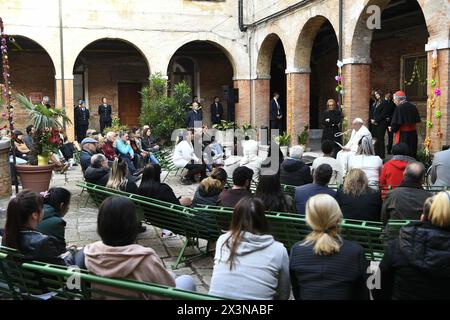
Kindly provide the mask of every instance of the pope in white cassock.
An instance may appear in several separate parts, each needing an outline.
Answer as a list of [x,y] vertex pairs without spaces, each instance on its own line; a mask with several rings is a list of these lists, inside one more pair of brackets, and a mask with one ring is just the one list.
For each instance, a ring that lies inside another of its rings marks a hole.
[[372,140],[372,136],[370,132],[364,124],[364,121],[360,118],[355,118],[352,124],[352,128],[353,128],[350,140],[348,142],[337,155],[337,160],[341,165],[343,169],[343,176],[345,177],[348,170],[348,164],[349,158],[355,155],[357,151],[359,142],[364,136],[368,136]]

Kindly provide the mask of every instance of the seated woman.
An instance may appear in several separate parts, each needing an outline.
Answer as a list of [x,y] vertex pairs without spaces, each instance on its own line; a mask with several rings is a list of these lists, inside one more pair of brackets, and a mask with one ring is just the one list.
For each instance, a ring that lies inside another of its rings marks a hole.
[[71,193],[67,189],[55,187],[50,189],[45,193],[43,194],[44,206],[43,205],[44,213],[43,219],[38,225],[38,231],[44,234],[55,237],[58,241],[58,246],[63,253],[66,249],[65,232],[66,223],[63,218],[67,213],[70,207]]
[[267,172],[261,176],[256,190],[255,196],[262,200],[267,211],[280,212],[295,213],[295,208],[293,200],[289,195],[283,193],[281,186],[280,181],[278,174],[267,174]]
[[223,190],[227,182],[227,175],[226,171],[222,168],[215,168],[209,177],[202,180],[196,191],[192,202],[192,206],[195,207],[201,205],[210,205],[215,206],[217,203],[220,194]]
[[290,265],[291,279],[294,297],[298,300],[346,300],[365,299],[369,298],[366,282],[367,276],[366,271],[368,266],[363,249],[359,244],[344,240],[338,235],[339,225],[342,218],[342,214],[338,204],[334,198],[325,194],[320,194],[310,198],[306,205],[306,221],[313,231],[302,241],[294,245],[291,252]]
[[[85,263],[88,270],[97,275],[107,277],[128,279],[180,288],[186,290],[195,291],[196,289],[191,277],[185,275],[174,280],[174,275],[165,268],[162,261],[153,249],[141,246],[135,243],[138,231],[138,222],[136,218],[136,208],[134,204],[131,200],[121,197],[109,197],[100,205],[97,221],[97,231],[101,240],[86,246],[84,250],[85,256]],[[99,288],[107,292],[114,290],[114,293],[120,293],[130,295],[130,292],[106,287]],[[137,294],[136,298],[151,299],[162,299],[160,297],[144,294]],[[97,293],[95,299],[107,299],[111,297]]]
[[26,261],[37,261],[54,264],[63,265],[73,265],[74,263],[81,267],[84,265],[82,251],[77,252],[77,256],[73,256],[71,252],[67,252],[62,248],[59,240],[55,237],[43,234],[37,231],[38,225],[44,216],[43,209],[43,200],[40,194],[28,190],[24,190],[11,199],[8,205],[7,211],[7,215],[4,233],[2,240],[2,245],[11,248],[18,250],[23,255]]
[[168,185],[164,183],[161,183],[160,177],[161,173],[161,167],[157,164],[148,164],[144,169],[140,185],[136,192],[136,194],[147,197],[179,205],[190,206],[192,202],[189,198],[185,197],[177,198],[172,188]]
[[13,135],[14,139],[13,139],[15,147],[15,153],[16,157],[24,160],[27,161],[29,160],[28,157],[30,150],[25,143],[23,139],[24,137],[22,132],[18,130],[14,130]]
[[199,174],[202,181],[206,174],[206,165],[199,163],[200,159],[196,155],[192,144],[193,136],[193,131],[189,130],[182,137],[180,136],[180,140],[176,146],[174,152],[173,157],[173,161],[174,165],[178,168],[185,168],[189,171],[187,173],[181,180],[183,184],[190,184],[195,181],[195,176]]
[[129,173],[127,163],[120,158],[114,160],[112,167],[110,176],[106,186],[108,188],[114,189],[130,193],[136,193],[138,188],[135,182],[132,181],[127,178]]
[[250,196],[239,201],[234,210],[230,230],[225,234],[219,237],[216,246],[214,265],[209,294],[220,296],[232,299],[257,300],[269,300],[276,299],[287,300],[290,295],[289,270],[288,254],[283,244],[274,240],[268,231],[268,223],[265,216],[265,208],[261,200]]
[[364,136],[359,142],[358,149],[356,155],[349,158],[348,167],[349,171],[350,170],[355,168],[363,170],[366,175],[368,180],[369,185],[374,189],[378,189],[380,173],[383,165],[383,161],[380,157],[375,155],[374,148],[371,137]]
[[421,217],[421,221],[412,222],[407,226],[401,228],[397,238],[389,242],[379,268],[377,278],[381,279],[380,290],[373,290],[374,299],[411,300],[450,300],[448,290],[450,282],[450,193],[442,192],[425,202],[424,207],[424,213]]
[[364,172],[359,169],[351,169],[347,174],[344,184],[343,189],[338,189],[336,198],[342,211],[344,218],[349,219],[371,221],[381,221],[381,211],[382,201],[380,192],[374,190],[369,187],[367,178]]

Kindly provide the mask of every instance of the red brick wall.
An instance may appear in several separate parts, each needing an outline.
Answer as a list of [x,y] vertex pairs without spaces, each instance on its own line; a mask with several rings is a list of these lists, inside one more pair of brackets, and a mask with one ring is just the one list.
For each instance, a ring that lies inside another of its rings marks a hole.
[[[235,121],[239,124],[246,123],[250,123],[250,115],[251,113],[250,100],[251,80],[234,80],[234,88],[239,88],[239,102],[235,106]],[[259,126],[257,122],[256,126],[257,125]]]
[[[139,82],[146,84],[149,74],[147,65],[141,56],[130,54],[126,55],[110,54],[90,54],[86,57],[88,72],[88,96],[89,106],[91,110],[90,128],[99,130],[99,118],[97,112],[97,106],[101,103],[101,97],[106,97],[113,108],[113,115],[118,115],[118,82]],[[74,99],[78,100],[80,97],[75,96]]]
[[[16,91],[24,94],[29,97],[30,92],[41,92],[43,96],[49,96],[51,105],[55,106],[55,76],[53,64],[47,53],[33,52],[24,52],[12,51],[9,53],[10,67],[10,73],[11,87]],[[16,107],[14,111],[15,127],[20,130],[25,131],[26,126],[30,124],[27,114],[20,107]]]
[[228,60],[220,56],[212,56],[208,57],[194,57],[198,64],[200,75],[200,97],[203,108],[203,122],[211,126],[211,121],[210,106],[214,101],[214,97],[218,96],[220,99],[224,108],[224,114],[223,118],[227,120],[227,104],[224,98],[222,86],[228,86],[233,87],[233,70]]
[[[427,35],[423,28],[419,27],[408,31],[408,36],[394,37],[379,40],[375,38],[372,42],[371,51],[372,64],[371,67],[371,85],[373,89],[378,89],[384,91],[391,91],[395,92],[401,88],[401,60],[403,55],[418,54],[425,53],[425,45],[428,41]],[[425,118],[426,114],[426,101],[411,101],[417,105],[422,117]]]

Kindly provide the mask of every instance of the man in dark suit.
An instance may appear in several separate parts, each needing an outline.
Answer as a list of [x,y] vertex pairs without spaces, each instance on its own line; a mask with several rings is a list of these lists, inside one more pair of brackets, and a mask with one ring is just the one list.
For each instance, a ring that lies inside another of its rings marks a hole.
[[111,116],[112,112],[112,108],[111,105],[107,104],[107,100],[105,96],[102,99],[102,103],[98,108],[98,113],[100,117],[100,132],[104,133],[103,132],[106,127],[110,127],[112,122],[112,118]]
[[218,124],[221,122],[223,115],[223,107],[219,100],[219,97],[216,96],[214,99],[214,103],[211,106],[211,121],[214,126],[214,124]]
[[89,111],[85,106],[85,102],[81,100],[78,105],[75,109],[74,111],[75,129],[77,137],[77,140],[80,144],[86,136],[86,133],[88,129],[89,125],[90,112]]
[[192,110],[191,110],[187,113],[186,126],[188,128],[194,128],[195,126],[195,122],[197,121],[202,122],[202,115],[200,111],[198,110],[199,106],[197,102],[193,102],[192,105]]
[[278,92],[273,93],[273,98],[270,103],[270,130],[275,129],[281,129],[281,120],[283,117],[280,104],[278,100],[280,96]]

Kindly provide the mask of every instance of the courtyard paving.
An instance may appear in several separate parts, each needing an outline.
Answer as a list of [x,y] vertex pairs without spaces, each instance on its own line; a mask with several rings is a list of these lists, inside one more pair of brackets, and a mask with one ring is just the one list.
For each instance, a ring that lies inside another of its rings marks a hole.
[[[80,166],[75,166],[68,171],[66,176],[59,174],[54,174],[51,183],[51,187],[56,186],[66,188],[71,191],[72,195],[71,205],[69,211],[64,219],[67,223],[65,236],[68,245],[74,244],[78,246],[83,246],[96,241],[100,239],[96,231],[97,209],[93,203],[88,201],[86,205],[87,195],[86,191],[82,194],[82,189],[76,185],[83,180]],[[177,235],[172,237],[162,238],[159,236],[162,230],[147,224],[147,231],[138,235],[138,243],[144,246],[154,249],[161,258],[168,270],[176,260],[177,255],[182,247],[183,238]],[[204,293],[208,292],[212,274],[213,260],[213,256],[206,256],[187,264],[180,264],[178,269],[173,271],[178,275],[187,274],[192,276],[197,286],[197,291]],[[180,177],[172,174],[167,178],[166,183],[172,186],[177,196],[187,196],[192,197],[196,189],[197,185],[191,185],[185,186],[180,183]],[[6,217],[5,213],[9,198],[0,199],[0,228],[4,227]],[[188,254],[194,253],[193,249],[189,249]],[[201,242],[202,246],[206,245],[206,242]]]

